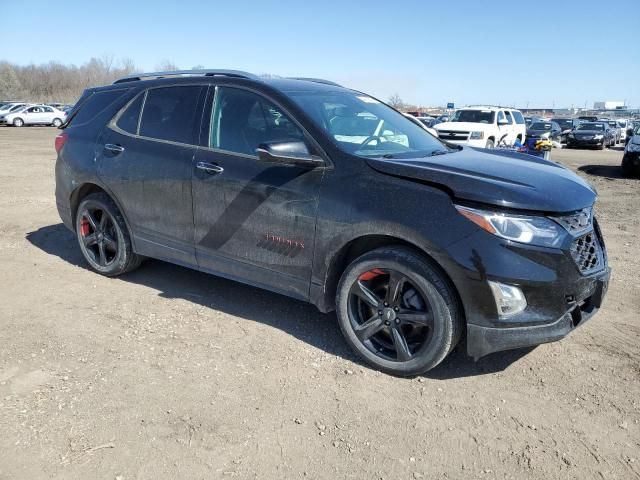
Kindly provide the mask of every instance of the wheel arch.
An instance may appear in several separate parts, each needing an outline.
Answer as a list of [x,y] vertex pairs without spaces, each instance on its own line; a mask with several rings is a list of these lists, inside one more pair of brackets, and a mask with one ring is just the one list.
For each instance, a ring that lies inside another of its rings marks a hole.
[[75,221],[77,213],[77,210],[82,200],[89,195],[95,193],[104,193],[115,203],[123,218],[130,235],[133,248],[135,252],[135,241],[127,215],[117,198],[105,187],[94,182],[88,181],[74,189],[70,197],[70,202],[72,223],[75,231]]
[[432,266],[438,270],[446,280],[454,293],[464,322],[466,326],[466,317],[462,300],[457,288],[451,277],[436,259],[416,243],[396,236],[383,234],[365,234],[352,239],[341,247],[332,257],[324,278],[324,283],[320,297],[312,295],[312,300],[321,311],[326,313],[335,309],[335,299],[339,281],[347,267],[358,257],[368,252],[379,248],[396,246],[408,249],[422,257]]

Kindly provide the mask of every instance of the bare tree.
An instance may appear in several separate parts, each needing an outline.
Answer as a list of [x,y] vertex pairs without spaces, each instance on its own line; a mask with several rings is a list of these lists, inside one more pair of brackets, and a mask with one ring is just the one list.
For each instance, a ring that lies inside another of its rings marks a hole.
[[157,71],[164,72],[179,70],[179,67],[174,63],[166,59],[162,61],[155,67]]
[[399,109],[403,108],[404,104],[404,103],[401,98],[397,93],[395,93],[389,98],[388,103],[388,104],[394,108]]

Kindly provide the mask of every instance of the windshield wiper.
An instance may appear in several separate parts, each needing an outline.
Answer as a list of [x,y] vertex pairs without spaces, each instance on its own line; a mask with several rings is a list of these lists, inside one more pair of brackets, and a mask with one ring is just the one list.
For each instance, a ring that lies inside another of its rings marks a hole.
[[449,152],[445,150],[435,150],[429,153],[430,154],[425,155],[425,157],[429,157],[448,154]]

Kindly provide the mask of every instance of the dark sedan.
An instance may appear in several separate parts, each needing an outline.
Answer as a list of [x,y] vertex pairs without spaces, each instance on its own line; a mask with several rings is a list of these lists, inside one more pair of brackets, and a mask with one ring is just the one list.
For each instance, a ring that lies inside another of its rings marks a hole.
[[575,128],[583,122],[579,119],[567,118],[554,118],[552,121],[556,122],[560,127],[562,131],[561,138],[561,143],[566,143],[566,139],[568,134]]
[[567,135],[567,148],[580,147],[595,147],[602,149],[615,144],[615,135],[606,121],[599,121],[597,122],[587,122],[580,125]]
[[527,138],[545,138],[553,141],[560,142],[562,131],[560,127],[557,123],[552,121],[553,122],[535,122],[530,125],[527,129],[526,134]]

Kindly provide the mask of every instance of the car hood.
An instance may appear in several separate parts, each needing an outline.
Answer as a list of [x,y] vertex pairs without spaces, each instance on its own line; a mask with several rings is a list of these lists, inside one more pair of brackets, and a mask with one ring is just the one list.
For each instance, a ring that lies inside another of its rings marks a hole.
[[601,130],[575,130],[571,132],[575,134],[573,135],[596,135],[598,134],[603,135],[605,132]]
[[492,126],[491,124],[480,123],[474,122],[444,122],[438,124],[434,127],[437,130],[443,130],[466,131],[478,131],[486,129]]
[[438,156],[413,159],[367,159],[369,166],[382,173],[408,179],[412,179],[439,187],[450,192],[455,198],[503,207],[548,212],[570,212],[590,206],[595,202],[596,192],[590,185],[577,175],[559,164],[532,156],[509,151],[475,149],[470,147],[463,147],[460,151]]

